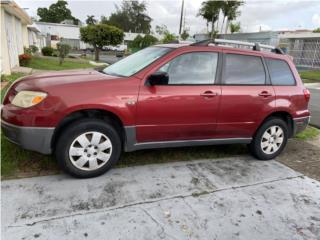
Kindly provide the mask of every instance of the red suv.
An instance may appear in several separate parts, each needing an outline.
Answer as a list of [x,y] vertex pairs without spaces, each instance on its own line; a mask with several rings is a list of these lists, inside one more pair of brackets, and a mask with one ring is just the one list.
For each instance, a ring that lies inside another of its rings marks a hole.
[[22,78],[11,86],[4,99],[1,117],[3,131],[8,139],[24,148],[46,154],[54,153],[61,167],[75,177],[90,177],[97,176],[107,171],[119,158],[122,150],[128,152],[142,149],[238,143],[248,144],[250,150],[257,159],[266,160],[275,158],[284,149],[288,138],[305,128],[309,122],[310,114],[308,110],[309,92],[304,86],[290,57],[280,53],[276,48],[273,52],[259,51],[259,45],[255,45],[253,50],[234,48],[218,45],[208,45],[209,41],[189,45],[183,44],[169,44],[153,46],[142,50],[100,71],[86,70],[43,73]]

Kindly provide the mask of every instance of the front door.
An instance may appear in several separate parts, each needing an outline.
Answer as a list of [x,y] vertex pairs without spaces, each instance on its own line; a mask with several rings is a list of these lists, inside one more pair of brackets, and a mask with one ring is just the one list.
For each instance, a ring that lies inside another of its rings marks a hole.
[[214,52],[190,52],[178,56],[170,60],[155,72],[166,72],[169,79],[167,83],[159,85],[148,86],[145,84],[141,86],[138,100],[137,113],[137,127],[136,131],[137,143],[146,142],[165,141],[184,140],[207,139],[214,138],[215,134],[218,108],[221,94],[221,90],[220,86],[214,85],[216,76],[218,57],[218,53]]

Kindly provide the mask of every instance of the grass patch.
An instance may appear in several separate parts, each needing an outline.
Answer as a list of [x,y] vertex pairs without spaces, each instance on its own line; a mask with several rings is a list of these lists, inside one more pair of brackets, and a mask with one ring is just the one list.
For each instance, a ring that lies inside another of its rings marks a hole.
[[21,77],[25,75],[22,73],[13,73],[10,75],[1,75],[1,80],[2,82],[6,81],[8,82],[12,82]]
[[1,104],[2,102],[2,101],[7,90],[13,82],[19,78],[24,76],[26,74],[20,73],[13,73],[10,75],[1,75],[1,81],[5,81],[9,82],[5,87],[1,89]]
[[28,67],[36,69],[45,70],[65,70],[74,69],[89,68],[93,68],[94,66],[88,63],[77,62],[66,60],[64,61],[62,65],[59,65],[59,60],[57,59],[46,59],[42,58],[34,57]]
[[305,83],[309,83],[320,82],[320,71],[314,70],[316,71],[304,71],[299,73],[301,78],[302,78]]
[[[115,167],[124,167],[140,165],[166,163],[180,161],[188,161],[200,159],[208,159],[225,157],[249,153],[248,152],[246,146],[241,144],[237,145],[206,146],[200,147],[175,148],[144,150],[128,153],[123,153],[120,160]],[[2,165],[1,168],[2,179],[27,176],[29,177],[50,174],[60,172],[56,161],[53,156],[47,156],[25,150],[10,142],[1,134]]]
[[295,138],[296,138],[300,140],[308,140],[316,137],[320,134],[320,130],[314,127],[308,126],[304,131],[296,135]]
[[7,140],[1,132],[1,174],[2,178],[7,178],[20,175],[32,176],[36,176],[40,175],[44,172],[58,171],[57,165],[51,156],[46,156],[29,151],[23,149]]

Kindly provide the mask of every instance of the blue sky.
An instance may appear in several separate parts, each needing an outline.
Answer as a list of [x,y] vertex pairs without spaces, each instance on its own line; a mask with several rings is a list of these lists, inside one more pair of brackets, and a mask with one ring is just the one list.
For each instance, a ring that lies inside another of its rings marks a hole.
[[[259,0],[247,0],[241,8],[241,14],[237,19],[241,24],[242,32],[252,32],[257,31],[261,28],[263,30],[284,30],[307,29],[314,29],[320,26],[320,0],[313,0],[309,1],[299,0],[275,0],[271,1]],[[153,18],[152,26],[163,24],[167,25],[170,31],[177,33],[179,24],[181,0],[146,0],[149,16]],[[68,0],[69,6],[74,16],[84,21],[87,15],[94,15],[99,19],[101,15],[109,16],[115,9],[115,4],[119,4],[121,0],[108,1],[110,0],[99,1],[93,0],[89,1],[79,0]],[[192,34],[199,32],[204,32],[206,28],[206,23],[201,17],[197,17],[197,13],[202,1],[198,0],[185,0],[186,14],[186,25]],[[22,8],[28,8],[27,11],[31,16],[36,16],[36,11],[38,7],[47,7],[56,1],[38,0],[15,0]]]

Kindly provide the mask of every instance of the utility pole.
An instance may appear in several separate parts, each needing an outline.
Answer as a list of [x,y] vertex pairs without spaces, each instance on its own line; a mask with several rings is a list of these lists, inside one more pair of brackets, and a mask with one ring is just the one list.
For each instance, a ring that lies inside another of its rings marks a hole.
[[179,32],[179,38],[181,36],[182,30],[183,15],[184,9],[184,0],[182,0],[181,13],[180,19]]

